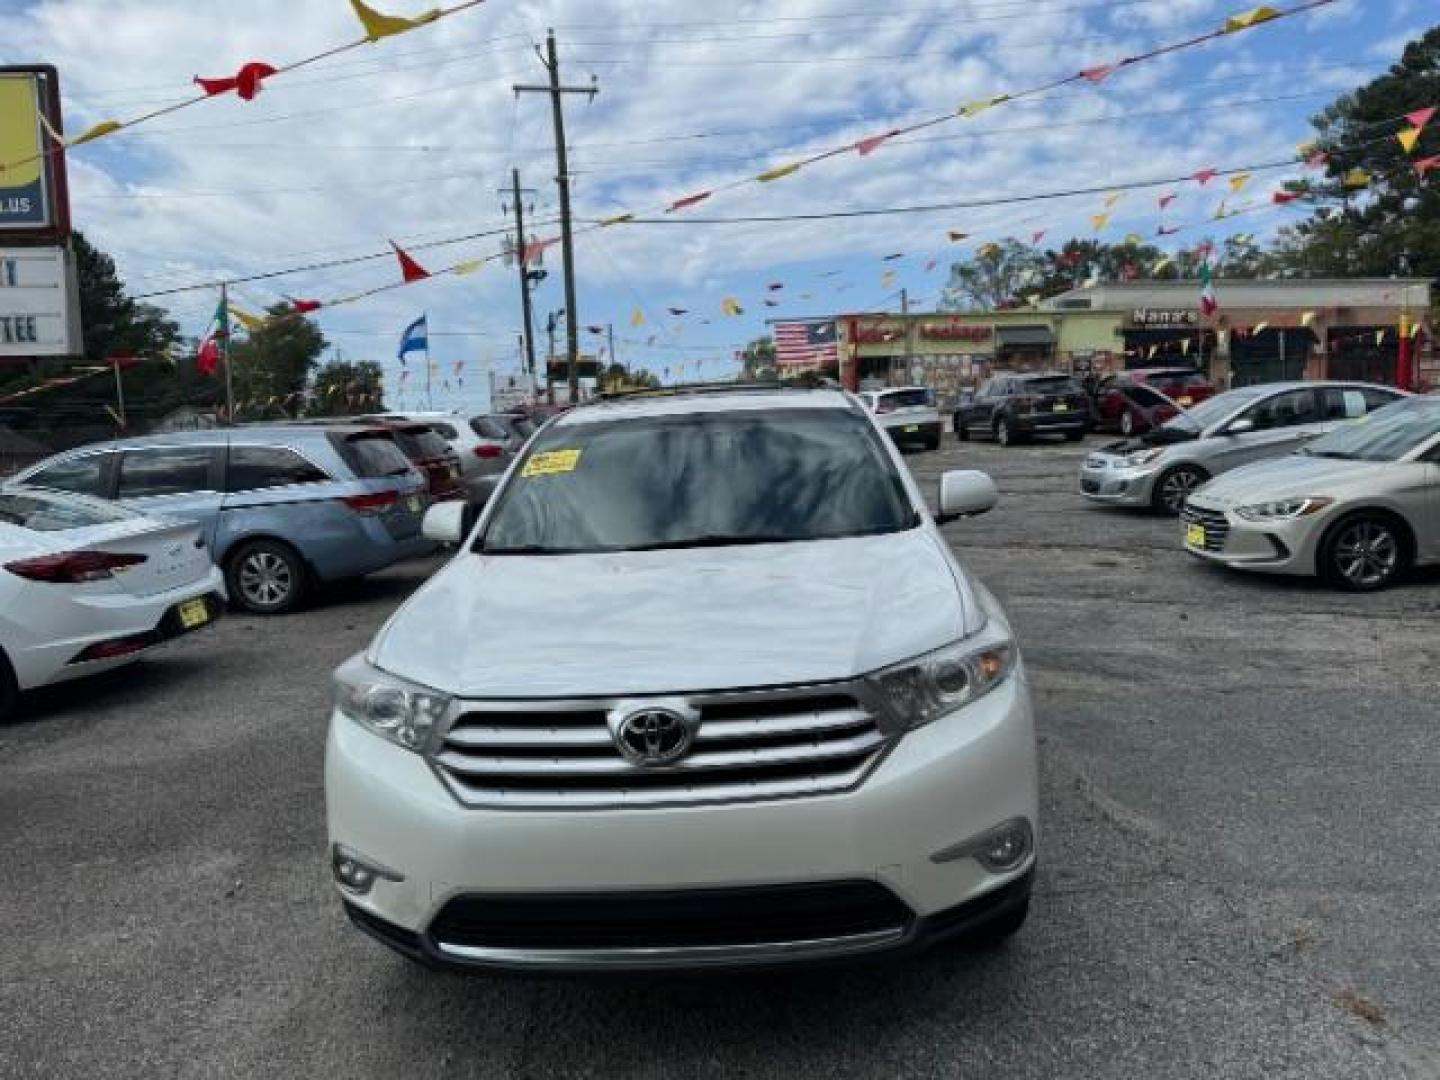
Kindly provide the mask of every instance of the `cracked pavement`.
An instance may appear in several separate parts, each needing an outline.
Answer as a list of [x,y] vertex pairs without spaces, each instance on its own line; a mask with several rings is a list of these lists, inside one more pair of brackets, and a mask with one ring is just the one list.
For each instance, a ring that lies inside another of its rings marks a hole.
[[1030,924],[1007,948],[988,954],[947,947],[908,962],[761,978],[560,981],[442,976],[412,968],[347,927],[327,879],[321,777],[329,669],[360,646],[431,567],[407,565],[328,597],[315,611],[274,621],[235,616],[126,672],[37,695],[25,720],[0,729],[0,915],[9,932],[0,940],[0,1076],[669,1076],[1342,1077],[1440,1077],[1440,737],[1440,574],[1431,572],[1377,597],[1347,597],[1306,581],[1244,577],[1194,563],[1180,550],[1174,522],[1087,506],[1074,489],[1081,447],[1055,443],[1004,449],[946,439],[942,451],[908,458],[927,486],[947,467],[988,469],[1003,492],[995,513],[945,529],[964,562],[1002,598],[1015,621],[1036,690],[1043,767],[1043,860]]

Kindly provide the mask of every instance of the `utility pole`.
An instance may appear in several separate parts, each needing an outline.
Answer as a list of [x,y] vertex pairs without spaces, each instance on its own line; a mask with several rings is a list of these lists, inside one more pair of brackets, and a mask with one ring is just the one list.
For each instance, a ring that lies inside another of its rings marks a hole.
[[556,313],[552,311],[547,316],[546,328],[547,332],[547,395],[548,403],[552,405],[555,403],[554,393],[553,362],[555,354],[555,343]]
[[613,331],[613,322],[607,325],[607,332],[608,350],[610,361],[612,365],[618,365],[619,363],[615,350],[615,341]]
[[550,94],[552,108],[560,205],[562,254],[564,274],[567,341],[567,358],[571,404],[578,403],[578,313],[575,286],[569,180],[562,100],[563,94],[584,94],[592,101],[598,90],[594,76],[589,86],[562,86],[554,32],[552,28],[547,33],[546,51],[541,58],[549,74],[548,86],[517,85],[513,87],[515,93],[536,92]]
[[225,375],[226,407],[227,422],[232,427],[235,422],[235,408],[230,353],[230,326],[227,283],[221,282],[221,311],[223,312],[225,325],[218,328],[219,342]]
[[518,167],[512,170],[512,185],[508,192],[514,210],[516,234],[514,250],[519,276],[522,305],[524,356],[525,367],[533,379],[535,371],[535,358],[533,336],[533,321],[529,271],[524,255],[527,242],[524,227],[523,194],[534,194],[529,189],[521,189]]
[[913,368],[913,337],[911,321],[909,318],[910,310],[909,304],[908,289],[902,288],[900,292],[901,310],[904,332],[904,362],[905,366],[902,383],[909,383],[912,377],[911,372]]

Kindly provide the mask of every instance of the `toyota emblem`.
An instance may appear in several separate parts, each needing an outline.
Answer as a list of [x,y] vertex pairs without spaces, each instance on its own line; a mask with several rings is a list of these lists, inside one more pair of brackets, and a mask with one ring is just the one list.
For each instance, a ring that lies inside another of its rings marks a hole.
[[650,767],[672,764],[688,753],[694,738],[694,726],[686,715],[669,708],[649,706],[620,715],[612,726],[613,737],[617,747],[624,758],[633,764]]

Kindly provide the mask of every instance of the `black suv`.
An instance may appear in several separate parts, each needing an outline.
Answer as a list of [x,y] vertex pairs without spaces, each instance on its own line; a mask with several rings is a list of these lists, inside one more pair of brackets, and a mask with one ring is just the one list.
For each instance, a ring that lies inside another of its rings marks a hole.
[[966,440],[973,434],[990,436],[1006,446],[1035,434],[1062,434],[1069,441],[1080,441],[1091,426],[1089,401],[1082,388],[1072,377],[1062,374],[995,374],[973,395],[963,393],[953,415],[954,430],[959,439]]

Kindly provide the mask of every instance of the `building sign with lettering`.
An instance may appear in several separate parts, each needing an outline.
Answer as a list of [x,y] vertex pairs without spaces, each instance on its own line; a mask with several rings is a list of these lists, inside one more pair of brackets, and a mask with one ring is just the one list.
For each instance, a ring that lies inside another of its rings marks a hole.
[[69,226],[63,154],[50,152],[54,144],[45,130],[47,122],[56,132],[60,130],[58,79],[52,67],[0,67],[0,163],[8,166],[0,172],[0,234],[29,240],[58,241],[67,238]]
[[994,328],[989,325],[952,322],[944,324],[927,324],[920,327],[920,335],[928,340],[951,342],[979,342],[990,341],[994,335]]
[[1136,308],[1131,313],[1130,324],[1136,327],[1155,328],[1193,328],[1200,326],[1200,312],[1196,309],[1160,309]]
[[73,356],[82,353],[77,281],[67,249],[59,247],[0,248],[0,359]]

